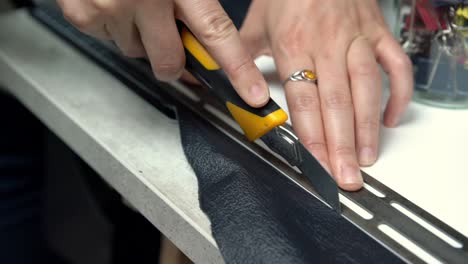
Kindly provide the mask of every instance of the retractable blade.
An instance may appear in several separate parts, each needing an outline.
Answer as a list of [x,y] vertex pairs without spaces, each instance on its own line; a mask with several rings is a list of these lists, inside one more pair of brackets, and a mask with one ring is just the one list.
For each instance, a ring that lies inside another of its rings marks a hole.
[[302,144],[294,133],[291,127],[286,124],[288,117],[287,113],[270,98],[269,102],[265,106],[258,108],[254,108],[245,103],[240,97],[235,90],[225,73],[203,46],[190,31],[190,30],[179,21],[177,22],[185,52],[186,58],[186,69],[205,86],[211,90],[224,104],[236,122],[239,124],[248,140],[253,141],[260,138],[271,150],[277,153],[287,160],[291,166],[297,167],[308,180],[317,192],[330,207],[340,212],[340,204],[338,194],[338,187],[336,183],[330,175]]
[[341,210],[338,193],[338,187],[336,183],[330,175],[316,159],[310,153],[299,140],[289,125],[284,124],[274,128],[269,132],[260,138],[270,149],[279,154],[292,166],[296,166],[312,185],[317,192],[324,200],[329,205],[338,212]]

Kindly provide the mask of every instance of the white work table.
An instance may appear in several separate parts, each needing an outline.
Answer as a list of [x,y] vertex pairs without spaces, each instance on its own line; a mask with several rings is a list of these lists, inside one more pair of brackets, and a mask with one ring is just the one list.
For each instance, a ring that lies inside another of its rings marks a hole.
[[199,263],[219,263],[223,260],[211,235],[209,221],[199,208],[196,178],[189,164],[185,159],[180,141],[178,122],[168,118],[113,77],[35,21],[25,12],[5,14],[0,20],[0,84],[16,97],[28,108],[48,127],[92,167],[137,209],[192,259]]
[[[150,221],[196,263],[222,263],[222,258],[210,231],[210,223],[199,207],[196,178],[183,153],[177,121],[168,118],[105,71],[35,21],[24,10],[13,13],[0,15],[0,85],[16,97]],[[379,161],[374,167],[363,169],[368,173],[451,226],[468,237],[468,211],[465,203],[468,202],[468,171],[466,166],[468,149],[468,111],[455,111],[436,109],[412,103],[401,127],[393,129],[383,129]],[[282,106],[287,107],[278,85],[272,84],[273,96]],[[271,71],[272,63],[265,58],[257,62],[266,71]]]

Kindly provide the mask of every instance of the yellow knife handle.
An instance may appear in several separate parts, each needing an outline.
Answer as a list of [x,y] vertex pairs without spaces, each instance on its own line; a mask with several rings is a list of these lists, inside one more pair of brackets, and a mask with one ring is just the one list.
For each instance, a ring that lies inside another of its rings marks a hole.
[[282,109],[271,99],[265,106],[258,108],[251,107],[244,102],[236,92],[225,73],[202,45],[190,31],[183,24],[178,21],[179,28],[186,55],[186,67],[189,72],[203,84],[213,91],[225,104],[228,110],[244,132],[248,140],[253,141],[259,138],[278,126],[285,123],[288,118],[286,112]]

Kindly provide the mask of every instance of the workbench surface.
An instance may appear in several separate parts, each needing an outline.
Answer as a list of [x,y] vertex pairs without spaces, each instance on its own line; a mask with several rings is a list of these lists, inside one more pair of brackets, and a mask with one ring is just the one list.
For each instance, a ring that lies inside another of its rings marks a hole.
[[93,168],[188,256],[198,263],[222,263],[222,257],[211,234],[209,221],[199,208],[196,178],[183,153],[177,121],[168,118],[129,89],[123,84],[35,21],[25,11],[1,15],[0,21],[0,85],[5,87],[39,118],[46,125]]
[[[0,84],[15,96],[149,220],[193,260],[199,263],[222,263],[222,258],[210,231],[209,221],[199,208],[196,177],[185,159],[180,141],[177,121],[170,119],[134,93],[119,81],[36,22],[24,11],[0,15]],[[376,165],[364,170],[468,237],[468,214],[465,204],[468,200],[468,173],[466,169],[468,142],[468,111],[455,111],[436,109],[413,103],[409,107],[408,115],[398,129],[383,129],[380,158]],[[285,101],[278,84],[272,79],[273,97],[285,108]],[[262,59],[257,62],[266,71],[273,71],[271,60]]]

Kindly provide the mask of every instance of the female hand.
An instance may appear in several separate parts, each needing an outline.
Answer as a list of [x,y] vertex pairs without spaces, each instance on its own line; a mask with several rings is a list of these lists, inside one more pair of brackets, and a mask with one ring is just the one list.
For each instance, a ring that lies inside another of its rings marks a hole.
[[57,0],[65,17],[80,30],[90,35],[103,39],[109,39],[114,41],[125,55],[131,57],[147,57],[151,63],[155,76],[159,79],[165,81],[175,80],[182,74],[185,63],[184,49],[176,25],[176,19],[183,21],[225,71],[240,96],[250,105],[254,107],[262,106],[268,102],[269,94],[266,83],[263,76],[254,63],[252,58],[241,42],[239,33],[217,0],[63,0]]
[[391,95],[384,114],[384,125],[392,127],[397,125],[412,95],[413,85],[411,62],[387,28],[376,0],[304,0],[299,2],[279,0],[253,0],[247,17],[241,30],[241,35],[252,56],[268,54],[273,56],[281,79],[285,80],[293,73],[299,70],[309,69],[317,73],[318,85],[305,82],[286,82],[285,92],[294,128],[303,144],[325,167],[330,169],[341,188],[348,190],[356,190],[362,187],[363,182],[359,167],[373,164],[377,159],[379,135],[382,88],[379,63],[389,76],[391,83]]

